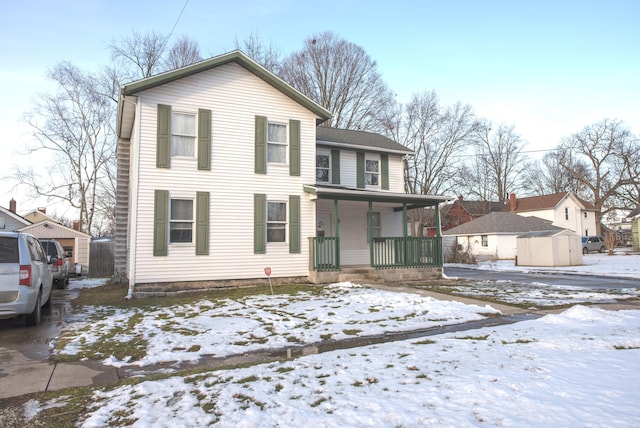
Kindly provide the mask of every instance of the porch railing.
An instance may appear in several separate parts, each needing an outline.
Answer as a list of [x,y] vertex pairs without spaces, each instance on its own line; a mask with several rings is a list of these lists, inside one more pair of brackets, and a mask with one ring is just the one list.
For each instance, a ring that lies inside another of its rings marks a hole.
[[[384,237],[382,238],[374,238],[371,247],[371,266],[377,269],[386,269],[432,267],[441,267],[443,258],[442,253],[442,237]],[[311,237],[312,254],[311,258],[314,271],[337,271],[341,269],[340,258],[340,241],[338,237]]]
[[312,237],[312,251],[313,269],[316,271],[335,271],[340,270],[340,262],[339,239],[338,237]]
[[434,267],[442,266],[442,237],[383,237],[381,238],[374,238],[372,245],[371,256],[371,266],[378,269],[387,269],[413,267]]

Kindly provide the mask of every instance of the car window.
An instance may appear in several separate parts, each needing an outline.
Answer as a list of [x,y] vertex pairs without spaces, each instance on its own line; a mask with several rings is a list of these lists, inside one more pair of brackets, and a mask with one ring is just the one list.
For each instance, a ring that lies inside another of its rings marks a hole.
[[0,237],[0,263],[19,263],[18,239],[13,237]]
[[30,254],[32,260],[37,261],[42,261],[46,258],[43,253],[42,247],[38,241],[31,237],[27,237],[27,241]]

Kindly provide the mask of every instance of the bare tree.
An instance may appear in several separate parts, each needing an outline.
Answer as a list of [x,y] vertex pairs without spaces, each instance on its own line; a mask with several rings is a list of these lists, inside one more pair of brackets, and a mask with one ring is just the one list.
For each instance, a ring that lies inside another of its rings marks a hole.
[[121,63],[132,69],[136,69],[130,73],[131,80],[149,77],[162,71],[162,60],[166,45],[167,37],[155,32],[149,32],[143,35],[133,30],[131,36],[122,37],[119,42],[112,41],[109,46],[112,52],[112,59],[114,63]]
[[164,68],[170,70],[180,68],[202,60],[197,43],[185,35],[183,35],[177,39],[167,53],[164,63]]
[[270,43],[267,45],[262,41],[258,35],[253,33],[241,43],[236,37],[235,43],[235,47],[249,56],[258,63],[272,72],[278,75],[282,55],[280,51]]
[[581,175],[588,176],[588,167],[580,160],[571,156],[571,152],[565,147],[561,145],[554,150],[547,153],[543,156],[542,160],[529,164],[524,173],[523,188],[526,192],[535,195],[541,195],[568,192],[584,197],[586,188],[580,181],[576,179],[572,171],[580,171]]
[[492,187],[490,194],[501,202],[506,202],[509,198],[509,194],[518,190],[521,185],[521,175],[526,167],[526,157],[522,152],[524,143],[519,135],[515,133],[513,126],[501,125],[496,129],[492,129],[491,123],[487,122],[479,130],[476,134],[476,149],[477,161],[484,165],[478,170],[490,175],[487,177],[476,177],[475,182],[489,182]]
[[313,36],[305,41],[303,49],[290,55],[282,62],[279,72],[280,77],[297,89],[333,113],[329,126],[343,128],[373,131],[379,129],[379,117],[395,105],[394,96],[377,70],[377,65],[361,47],[339,38],[333,32],[325,32]]
[[[415,155],[406,159],[405,189],[407,193],[422,194],[440,194],[452,191],[455,185],[461,160],[460,153],[465,150],[465,145],[470,144],[479,124],[470,106],[458,103],[447,107],[440,106],[436,93],[432,91],[414,95],[410,102],[400,108],[395,116],[388,117],[384,122],[387,134],[396,141],[414,150]],[[414,235],[421,231],[428,221],[423,210],[419,210],[416,214],[413,222],[418,228]]]
[[90,233],[97,211],[98,197],[106,176],[112,172],[107,171],[114,156],[114,133],[112,128],[115,110],[110,102],[95,90],[95,76],[82,71],[68,63],[63,62],[54,67],[48,75],[57,85],[57,92],[52,95],[43,95],[33,112],[24,117],[30,127],[35,141],[33,146],[29,148],[27,154],[45,150],[54,158],[47,167],[35,170],[31,167],[16,170],[15,177],[19,184],[27,187],[34,196],[64,201],[73,207],[79,209],[81,229]]
[[638,167],[640,147],[639,141],[621,121],[605,119],[597,123],[587,126],[581,131],[564,140],[564,146],[571,151],[572,155],[587,167],[583,170],[571,170],[572,177],[581,183],[589,194],[588,200],[592,201],[596,209],[596,223],[597,233],[600,234],[600,224],[603,218],[609,213],[616,210],[634,208],[632,200],[625,202],[623,195],[627,192],[634,193],[634,189],[638,189],[640,178],[640,171]]

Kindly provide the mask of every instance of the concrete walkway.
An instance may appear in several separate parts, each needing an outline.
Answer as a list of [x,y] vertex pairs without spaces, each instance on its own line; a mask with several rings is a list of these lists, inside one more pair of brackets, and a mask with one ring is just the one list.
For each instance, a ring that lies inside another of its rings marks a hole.
[[[256,364],[320,353],[340,349],[346,349],[374,344],[408,339],[458,331],[470,330],[490,326],[508,324],[538,317],[563,310],[528,310],[512,306],[434,292],[407,286],[393,285],[367,285],[373,288],[396,292],[412,293],[440,300],[449,300],[480,306],[490,306],[502,312],[502,316],[467,323],[400,332],[335,341],[331,341],[286,348],[265,350],[220,358],[202,358],[197,364],[188,364],[174,365],[170,363],[142,368],[135,367],[119,368],[103,365],[99,362],[89,361],[69,363],[54,363],[30,358],[17,351],[0,347],[0,402],[4,399],[30,393],[59,390],[71,387],[92,386],[112,384],[129,377],[165,372],[169,369],[176,371],[198,369],[220,369],[241,364]],[[611,310],[630,309],[640,309],[640,300],[632,302],[596,305]]]

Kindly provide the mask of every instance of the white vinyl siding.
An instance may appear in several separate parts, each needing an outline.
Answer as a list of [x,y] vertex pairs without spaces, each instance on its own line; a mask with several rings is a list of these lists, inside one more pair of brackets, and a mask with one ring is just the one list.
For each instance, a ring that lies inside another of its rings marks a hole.
[[[130,200],[135,202],[129,213],[131,235],[129,240],[132,257],[129,264],[129,279],[135,283],[262,278],[264,266],[271,266],[274,277],[307,276],[309,251],[307,237],[315,235],[315,203],[302,191],[303,185],[315,182],[315,115],[237,64],[231,63],[142,92],[138,96],[138,141],[131,141],[131,187]],[[209,255],[194,257],[194,245],[169,245],[167,257],[153,257],[153,205],[154,189],[168,189],[172,198],[194,198],[196,190],[210,193]],[[211,110],[212,124],[211,149],[211,171],[196,170],[193,159],[172,158],[170,169],[155,168],[157,104],[171,105],[174,111],[196,111],[200,108]],[[287,245],[270,246],[266,254],[253,254],[253,203],[255,193],[267,194],[270,201],[288,201],[290,195],[300,195],[301,254],[290,254]],[[290,176],[288,168],[271,168],[266,175],[254,174],[255,130],[255,115],[268,117],[270,123],[288,124],[290,119],[301,120],[300,148],[301,153],[300,176]]]
[[[340,150],[340,185],[351,188],[356,188],[357,184],[357,179],[356,152],[351,150]],[[388,157],[389,179],[389,192],[404,193],[404,167],[401,155],[389,154]],[[365,153],[365,170],[366,168],[366,160],[376,160],[380,161],[380,154]],[[379,167],[378,186],[366,186],[372,190],[380,190],[381,176],[381,164],[379,163]],[[322,153],[320,150],[318,153]]]

